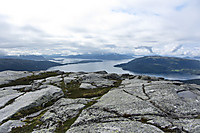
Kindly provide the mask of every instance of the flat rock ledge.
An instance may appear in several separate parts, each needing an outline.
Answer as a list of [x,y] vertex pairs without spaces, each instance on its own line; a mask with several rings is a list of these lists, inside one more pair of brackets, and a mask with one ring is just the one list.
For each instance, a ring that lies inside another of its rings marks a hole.
[[[124,133],[128,133],[132,132],[139,133],[166,133],[170,132],[179,133],[200,133],[200,86],[195,84],[187,84],[177,81],[170,81],[165,79],[140,75],[138,76],[126,74],[119,75],[117,74],[109,74],[104,71],[87,73],[83,72],[73,72],[69,73],[59,72],[53,76],[47,76],[44,78],[35,78],[27,85],[8,86],[0,88],[0,123],[0,133],[15,132],[20,132],[20,131],[36,133],[52,133],[56,132],[77,133],[111,133],[115,132]],[[2,77],[9,74],[13,76],[12,82],[18,78],[30,76],[30,73],[26,72],[1,72]],[[33,112],[29,113],[18,118],[12,118],[21,111],[29,110],[36,108],[38,109]],[[9,78],[5,78],[0,82],[9,84]],[[34,72],[38,75],[44,75],[45,71],[40,72]]]

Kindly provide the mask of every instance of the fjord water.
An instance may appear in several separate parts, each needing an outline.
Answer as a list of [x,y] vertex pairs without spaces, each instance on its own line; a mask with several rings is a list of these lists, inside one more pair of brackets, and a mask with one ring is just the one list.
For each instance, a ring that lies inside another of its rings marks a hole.
[[[87,72],[91,72],[102,71],[104,70],[108,72],[109,73],[125,74],[126,73],[137,75],[146,75],[158,77],[164,77],[165,79],[176,80],[181,80],[196,79],[200,78],[200,75],[196,75],[182,74],[166,74],[161,75],[155,74],[146,74],[136,73],[124,70],[120,68],[116,67],[113,66],[117,64],[126,63],[133,59],[127,59],[125,60],[103,60],[103,62],[96,62],[80,64],[75,64],[60,66],[52,67],[47,70],[59,70],[67,72],[81,72],[79,71]],[[71,59],[70,62],[73,62],[73,59]],[[77,59],[74,59],[74,61],[77,61]],[[63,62],[66,63],[68,62]]]
[[[82,71],[87,72],[93,72],[105,70],[106,71],[109,73],[116,73],[121,74],[126,73],[130,73],[132,72],[122,70],[121,68],[114,67],[114,65],[122,63],[125,63],[133,59],[127,59],[129,60],[125,59],[127,60],[103,60],[103,62],[96,62],[80,64],[75,64],[60,66],[50,68],[47,70],[59,70],[67,72],[78,72]],[[74,62],[72,61],[70,60],[70,62]],[[69,62],[64,62],[67,63]]]

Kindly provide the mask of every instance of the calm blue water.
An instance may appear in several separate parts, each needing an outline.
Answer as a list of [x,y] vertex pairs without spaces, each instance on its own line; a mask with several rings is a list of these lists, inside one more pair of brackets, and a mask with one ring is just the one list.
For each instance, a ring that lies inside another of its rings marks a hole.
[[[47,69],[50,70],[59,70],[67,72],[78,72],[82,71],[87,72],[92,72],[105,70],[106,71],[109,73],[116,73],[120,74],[127,73],[137,75],[146,75],[158,77],[163,77],[167,79],[176,80],[180,80],[193,79],[200,78],[200,76],[190,75],[182,75],[178,74],[168,75],[163,75],[147,74],[143,74],[131,72],[120,69],[122,68],[112,67],[117,64],[126,63],[133,59],[128,59],[130,60],[126,60],[110,61],[96,62],[92,63],[78,64],[67,65],[54,67]],[[61,61],[61,60],[57,61],[58,62],[60,61],[60,63],[66,63],[75,61],[79,60],[80,62],[80,59],[65,59]]]

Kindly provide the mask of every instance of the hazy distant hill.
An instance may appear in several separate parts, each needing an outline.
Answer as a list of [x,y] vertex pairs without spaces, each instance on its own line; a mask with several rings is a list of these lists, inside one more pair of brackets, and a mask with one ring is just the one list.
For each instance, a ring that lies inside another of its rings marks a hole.
[[188,80],[182,80],[180,81],[186,83],[191,84],[196,84],[200,85],[200,79],[192,79]]
[[49,68],[54,66],[58,66],[61,65],[61,64],[53,62],[47,61],[37,61],[29,60],[13,59],[0,59],[0,71],[9,70],[24,71],[34,71],[45,70]]
[[170,57],[152,56],[147,56],[145,57],[137,58],[127,63],[116,65],[114,66],[117,67],[121,67],[122,69],[140,73],[144,73],[161,74],[168,74],[179,73],[183,74],[187,73],[190,74],[200,74],[200,61],[196,60],[185,59],[183,58]]
[[1,59],[19,59],[30,60],[41,61],[45,61],[46,60],[43,56],[39,55],[21,55],[17,56],[0,56]]
[[36,61],[30,60],[14,59],[0,59],[0,71],[10,70],[21,71],[34,71],[45,70],[51,67],[63,65],[78,64],[88,63],[95,62],[103,62],[100,60],[87,60],[79,61],[72,63],[68,63],[62,64],[50,61]]
[[125,59],[129,59],[133,58],[133,57],[129,55],[119,54],[115,54],[109,53],[111,54],[88,54],[80,55],[76,55],[66,56],[69,58],[73,58],[88,59],[96,59],[111,60],[118,60]]
[[107,54],[90,54],[74,55],[65,56],[59,55],[45,55],[45,58],[71,58],[86,59],[94,59],[109,60],[116,60],[129,59],[133,58],[132,56],[123,54],[109,53]]

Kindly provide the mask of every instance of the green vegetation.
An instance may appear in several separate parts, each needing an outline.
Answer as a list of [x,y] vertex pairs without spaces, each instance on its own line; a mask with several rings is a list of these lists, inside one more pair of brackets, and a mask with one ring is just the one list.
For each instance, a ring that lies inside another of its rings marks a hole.
[[196,60],[185,59],[181,58],[171,57],[151,56],[147,56],[145,57],[137,58],[127,63],[116,65],[114,66],[117,67],[121,67],[122,69],[132,71],[138,73],[143,73],[162,74],[193,74],[200,75],[200,61]]
[[119,81],[116,81],[114,86],[112,87],[99,88],[91,89],[83,89],[78,87],[80,87],[80,83],[77,81],[73,81],[70,83],[66,85],[66,90],[67,88],[68,92],[66,96],[66,97],[73,98],[89,98],[101,96],[108,92],[111,88],[116,87],[117,87],[121,84],[121,80],[117,80]]
[[23,122],[27,122],[26,123],[23,127],[19,127],[13,128],[11,132],[9,133],[30,133],[34,130],[32,129],[38,128],[36,127],[42,124],[42,121],[40,121],[40,118],[44,115],[46,111],[42,111],[40,115],[31,119],[32,118],[28,119],[27,119]]
[[112,87],[103,88],[91,89],[88,90],[79,88],[80,87],[80,83],[77,81],[70,81],[72,82],[66,85],[65,86],[64,82],[61,82],[61,87],[63,90],[67,89],[68,91],[67,95],[65,95],[65,97],[72,98],[88,98],[97,97],[96,100],[89,102],[90,103],[87,103],[83,109],[81,109],[78,115],[68,120],[63,123],[61,123],[59,127],[58,126],[55,132],[58,133],[62,133],[67,131],[70,127],[76,120],[78,118],[82,111],[83,110],[91,106],[97,102],[98,101],[95,101],[98,99],[106,93],[112,88],[114,87],[118,87],[121,83],[121,80],[117,80],[119,81],[116,81],[114,86]]
[[[0,109],[4,108],[6,106],[13,103],[17,97],[18,98],[19,96],[10,100],[4,106],[0,107]],[[20,95],[21,96],[21,95]]]
[[65,133],[76,120],[78,117],[77,115],[76,117],[74,117],[66,121],[62,124],[62,123],[58,126],[55,132],[56,133]]
[[63,133],[67,131],[70,127],[76,120],[79,116],[83,110],[91,106],[97,102],[96,100],[98,99],[98,98],[94,101],[92,101],[86,104],[85,107],[80,110],[78,115],[64,122],[64,123],[57,127],[56,131],[54,132],[59,133]]
[[24,109],[16,113],[12,116],[11,117],[10,119],[15,120],[17,120],[26,116],[30,114],[36,113],[37,112],[43,109],[45,109],[45,108],[50,106],[54,104],[55,102],[55,100],[52,100],[48,102],[43,105],[41,105],[27,109]]
[[[97,102],[96,100],[98,99],[114,87],[118,87],[121,83],[123,81],[119,80],[115,80],[115,84],[113,86],[109,87],[100,88],[92,89],[86,89],[80,88],[81,82],[77,80],[74,80],[67,84],[65,84],[63,75],[62,74],[62,79],[63,79],[60,83],[56,84],[51,84],[59,87],[63,90],[64,94],[64,97],[71,98],[90,98],[97,97],[95,100],[90,102],[86,104],[84,108],[81,109],[77,115],[70,119],[64,122],[58,122],[58,127],[57,127],[55,132],[57,133],[61,133],[66,132],[79,116],[83,110],[91,106]],[[35,80],[44,79],[49,77],[61,75],[56,72],[43,72],[45,73],[41,73],[38,75],[34,75],[18,79],[7,84],[1,85],[0,87],[5,87],[17,85],[26,85],[30,84]],[[36,129],[42,125],[42,121],[40,121],[41,117],[43,116],[46,111],[43,111],[39,116],[32,118],[27,118],[23,121],[27,123],[22,127],[13,128],[11,132],[12,133],[19,133],[17,132],[29,133],[33,131],[33,129]],[[40,105],[32,108],[26,109],[24,109],[16,113],[8,119],[4,120],[3,123],[9,120],[18,120],[30,114],[32,114],[44,109],[49,106],[53,105],[55,101],[53,100],[44,105]],[[11,99],[7,104],[11,104],[15,99]],[[24,91],[23,89],[20,91]]]

